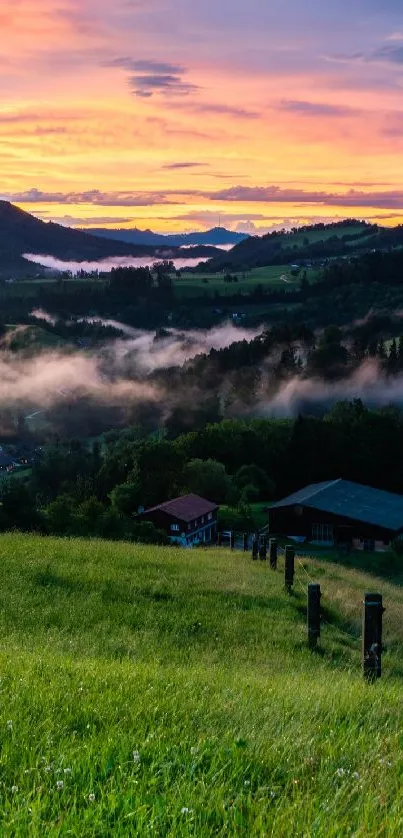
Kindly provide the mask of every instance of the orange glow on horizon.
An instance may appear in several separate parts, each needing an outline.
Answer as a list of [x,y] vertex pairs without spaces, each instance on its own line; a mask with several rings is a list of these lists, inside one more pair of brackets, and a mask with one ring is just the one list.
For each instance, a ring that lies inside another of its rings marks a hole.
[[[403,176],[400,169],[403,146],[403,115],[400,85],[367,83],[366,76],[373,68],[352,56],[352,66],[317,58],[319,68],[296,65],[298,39],[286,41],[276,55],[279,65],[276,71],[246,63],[208,50],[208,35],[201,30],[193,41],[163,39],[158,30],[158,4],[153,0],[146,4],[150,16],[155,5],[155,34],[140,2],[138,10],[119,0],[112,11],[107,0],[3,0],[0,16],[3,39],[0,121],[1,196],[42,218],[78,226],[139,226],[165,232],[217,226],[220,218],[225,226],[263,232],[272,228],[347,217],[356,217],[390,225],[401,223],[403,215]],[[290,65],[283,59],[289,49]],[[377,73],[387,74],[383,64]]]

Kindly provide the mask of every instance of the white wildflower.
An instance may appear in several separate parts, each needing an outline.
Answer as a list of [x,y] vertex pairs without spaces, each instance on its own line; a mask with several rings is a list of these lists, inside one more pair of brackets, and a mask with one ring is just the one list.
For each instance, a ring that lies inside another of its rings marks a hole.
[[141,757],[139,751],[135,751],[137,750],[133,751],[133,761],[135,764],[139,764],[141,761]]
[[92,793],[88,795],[88,800],[90,803],[94,803],[96,798],[95,799],[95,794]]
[[336,775],[339,777],[341,777],[345,776],[346,772],[344,768],[341,767],[336,770]]
[[361,779],[360,778],[360,774],[358,772],[354,772],[353,774],[353,778],[357,780]]
[[181,810],[181,814],[191,814],[193,811],[194,810],[187,807],[182,807]]
[[69,767],[66,767],[64,770],[64,774],[67,775],[71,775],[72,771],[73,770]]
[[245,780],[244,782],[244,786],[249,786],[251,785],[251,781],[249,780]]
[[11,731],[12,729],[13,731],[13,724],[12,720],[8,720],[7,723],[7,729]]
[[11,792],[14,794],[18,792],[19,788],[17,785],[13,785],[11,788]]
[[56,786],[57,786],[57,790],[59,791],[63,790],[64,786],[64,782],[62,780],[58,780]]

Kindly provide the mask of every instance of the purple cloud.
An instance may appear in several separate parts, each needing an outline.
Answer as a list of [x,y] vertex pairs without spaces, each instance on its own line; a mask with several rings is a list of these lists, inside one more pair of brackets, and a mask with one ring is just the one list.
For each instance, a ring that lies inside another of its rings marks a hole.
[[290,113],[299,114],[303,116],[312,117],[322,116],[327,117],[346,117],[359,114],[361,112],[347,106],[296,100],[282,100],[279,106],[280,110]]
[[376,52],[373,55],[369,60],[379,61],[386,61],[391,63],[400,65],[403,64],[403,43],[397,46],[394,44],[385,45]]
[[216,201],[239,202],[284,203],[305,204],[316,204],[343,207],[370,207],[384,209],[403,209],[403,190],[381,191],[369,193],[352,189],[342,194],[318,191],[309,191],[298,189],[284,189],[278,186],[273,185],[266,187],[254,187],[238,186],[216,192],[209,195],[210,199]]
[[[51,203],[64,204],[86,204],[98,206],[119,207],[136,207],[171,204],[179,203],[167,196],[169,193],[159,192],[102,192],[98,190],[93,190],[67,193],[42,191],[34,188],[28,191],[17,193],[4,193],[0,198],[19,204]],[[181,194],[183,193],[170,193],[173,194]]]
[[107,66],[125,69],[129,74],[128,82],[131,90],[138,97],[149,98],[155,93],[182,95],[186,95],[199,89],[197,85],[184,81],[183,76],[187,73],[186,68],[179,64],[167,63],[150,60],[135,60],[128,57],[114,59],[106,64]]

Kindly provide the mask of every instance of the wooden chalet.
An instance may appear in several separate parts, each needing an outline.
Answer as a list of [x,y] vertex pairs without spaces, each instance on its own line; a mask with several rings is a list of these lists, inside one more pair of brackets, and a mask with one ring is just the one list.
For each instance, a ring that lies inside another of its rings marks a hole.
[[195,494],[188,494],[153,507],[144,511],[141,515],[142,519],[150,521],[159,529],[164,529],[173,543],[178,543],[184,546],[189,546],[202,543],[215,543],[217,536],[218,505]]

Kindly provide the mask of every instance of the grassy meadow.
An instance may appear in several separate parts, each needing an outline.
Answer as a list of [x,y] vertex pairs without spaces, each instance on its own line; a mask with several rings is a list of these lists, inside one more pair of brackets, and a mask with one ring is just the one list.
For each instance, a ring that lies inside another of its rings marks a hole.
[[[403,591],[399,586],[332,563],[307,561],[299,565],[294,596],[284,595],[282,573],[239,553],[150,547],[94,541],[45,539],[14,534],[0,536],[0,754],[1,836],[213,836],[401,836],[403,829],[403,705],[402,701]],[[360,672],[361,595],[372,588],[383,592],[386,604],[384,678],[373,686],[363,683]],[[321,582],[326,621],[319,650],[311,653],[306,647],[305,592],[308,575]]]
[[[216,291],[222,296],[232,296],[236,294],[251,294],[259,284],[265,288],[276,289],[299,288],[301,276],[293,276],[289,265],[282,266],[269,266],[261,268],[256,268],[246,272],[240,271],[231,272],[232,275],[237,276],[239,282],[229,283],[223,280],[227,272],[219,273],[192,273],[182,272],[181,277],[174,281],[175,292],[181,298],[185,299],[199,296],[203,294],[213,297]],[[310,268],[307,272],[308,279],[312,281],[318,277],[318,271]]]

